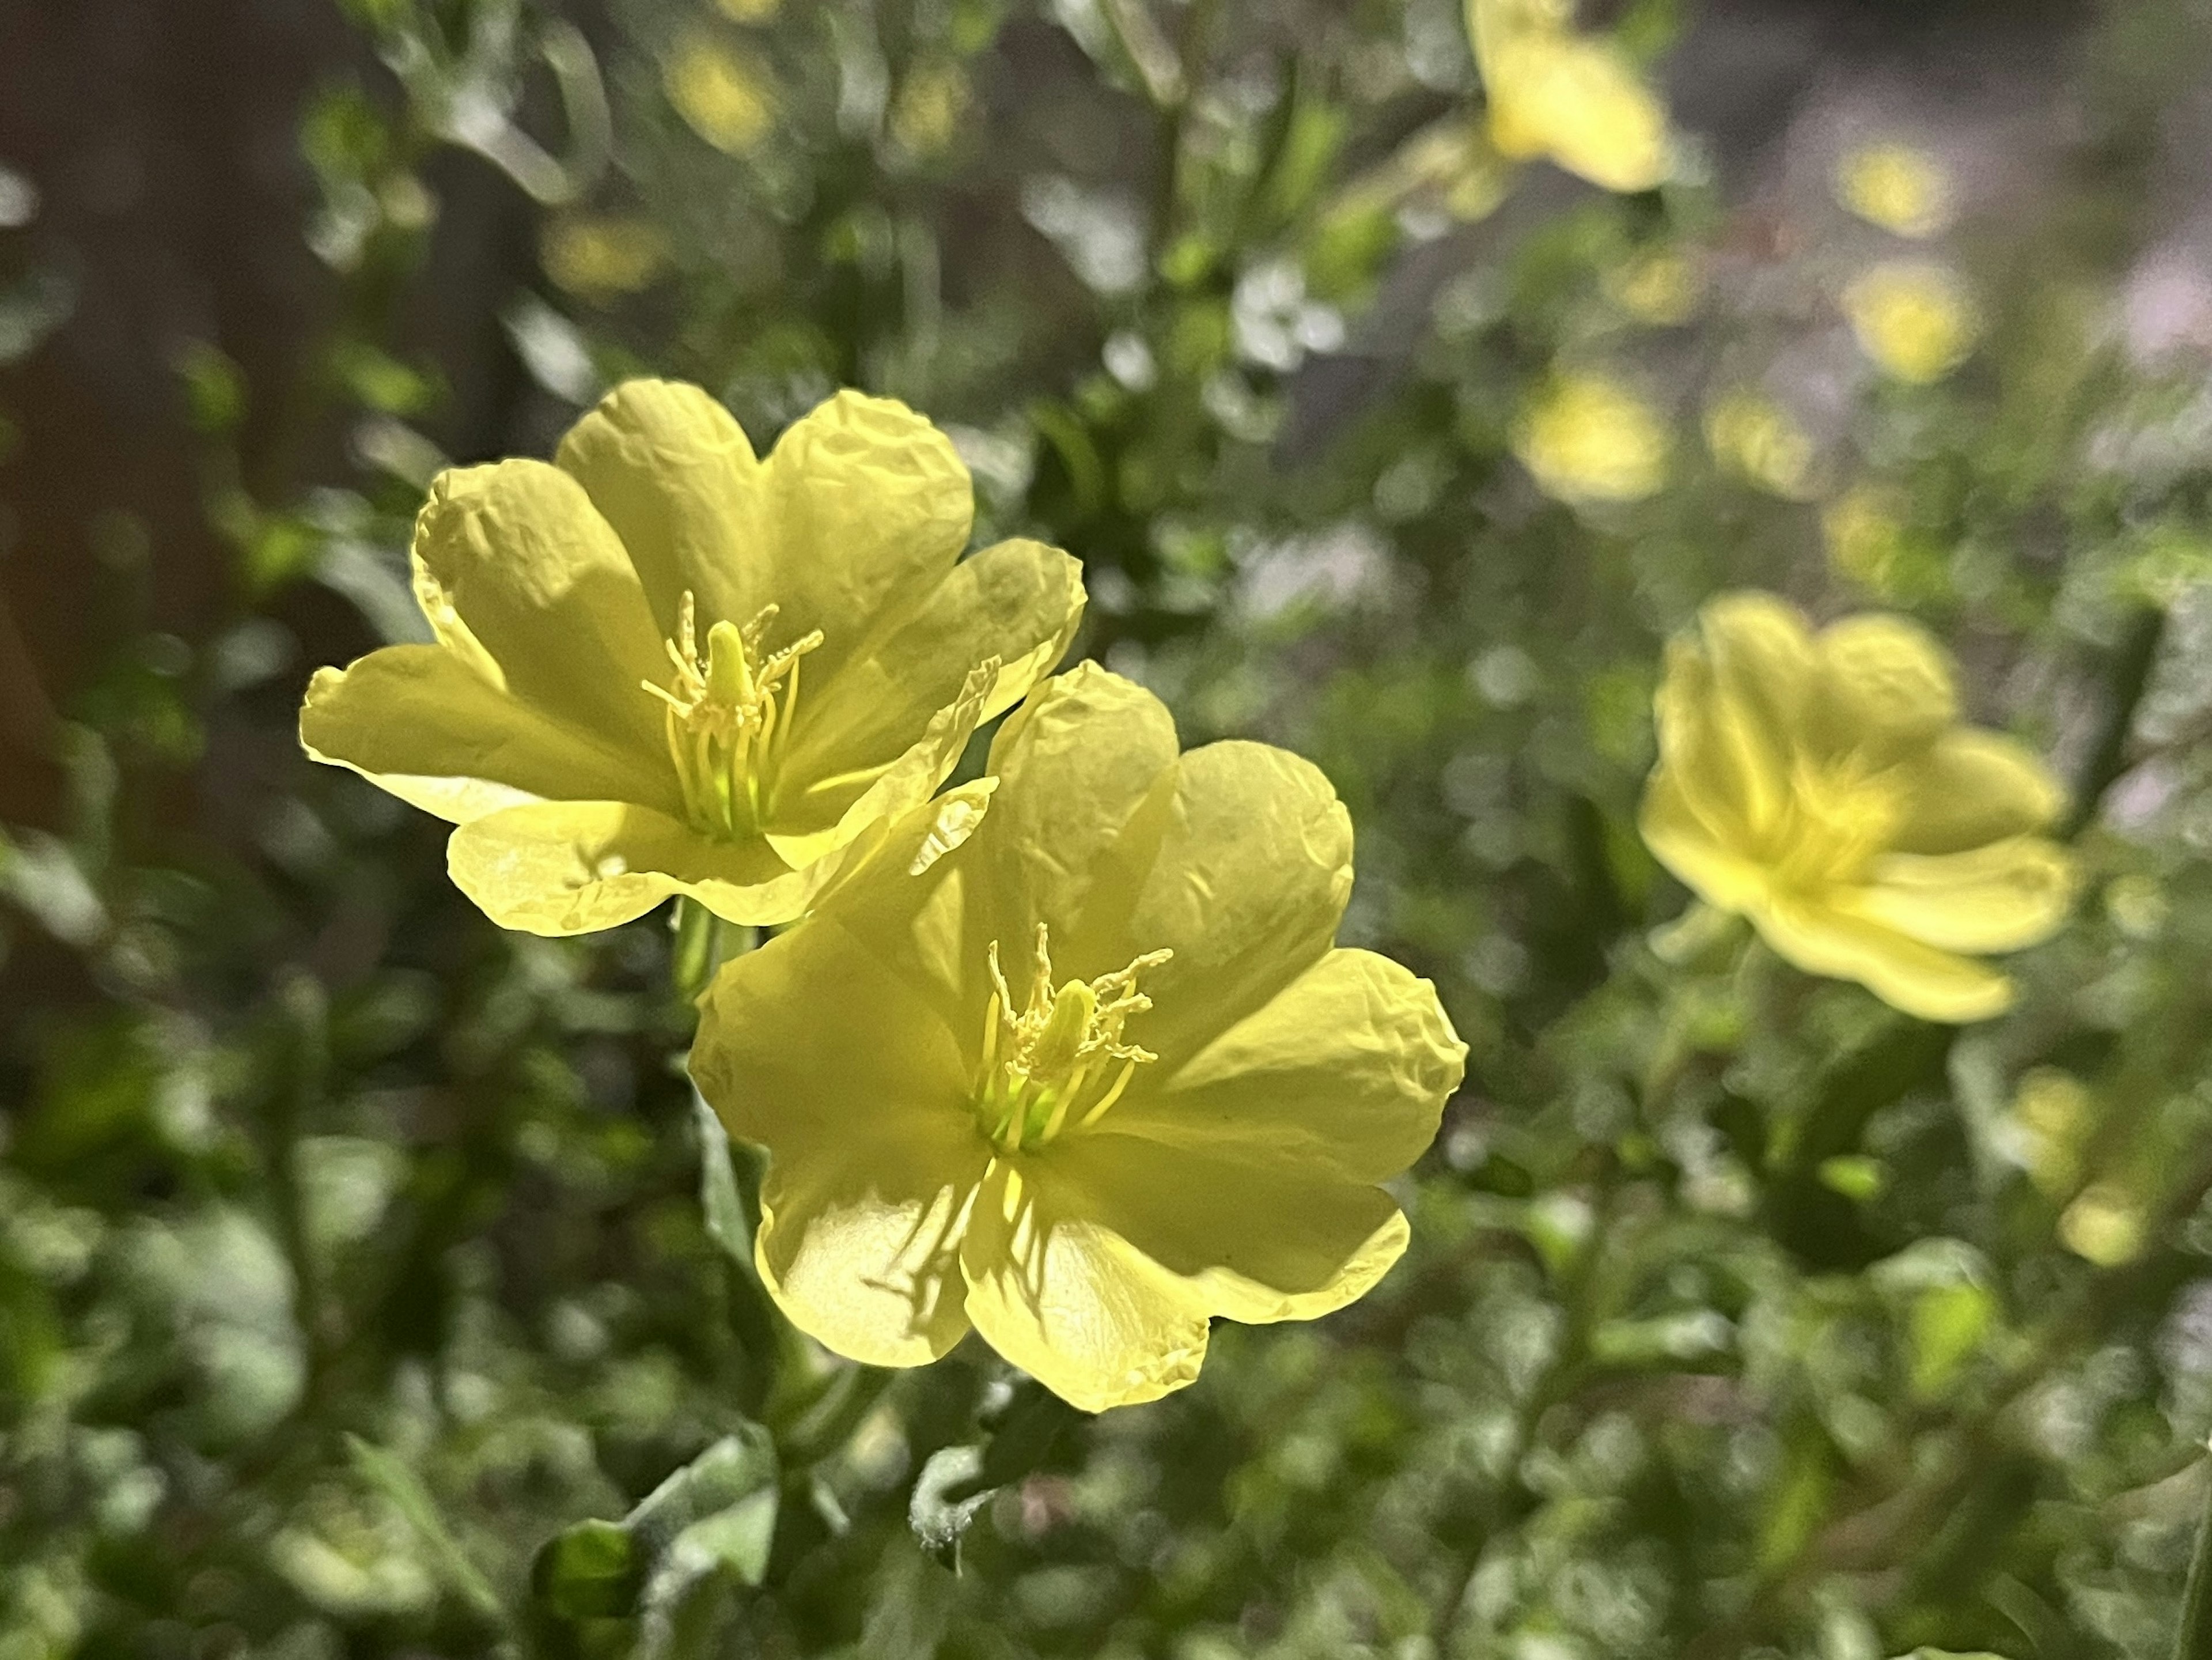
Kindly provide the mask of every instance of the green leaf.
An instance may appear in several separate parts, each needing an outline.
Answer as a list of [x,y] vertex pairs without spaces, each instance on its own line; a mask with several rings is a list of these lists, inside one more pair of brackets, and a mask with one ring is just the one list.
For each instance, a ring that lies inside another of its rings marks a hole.
[[555,1614],[570,1620],[622,1616],[635,1609],[643,1576],[633,1536],[624,1525],[599,1518],[580,1523],[556,1535],[538,1554],[532,1568],[532,1594]]
[[532,1567],[532,1593],[542,1606],[566,1620],[637,1617],[648,1623],[640,1638],[640,1651],[664,1651],[696,1593],[713,1583],[758,1586],[765,1574],[779,1508],[781,1467],[772,1439],[760,1426],[750,1425],[715,1443],[661,1483],[619,1523],[598,1519],[578,1523],[541,1547]]

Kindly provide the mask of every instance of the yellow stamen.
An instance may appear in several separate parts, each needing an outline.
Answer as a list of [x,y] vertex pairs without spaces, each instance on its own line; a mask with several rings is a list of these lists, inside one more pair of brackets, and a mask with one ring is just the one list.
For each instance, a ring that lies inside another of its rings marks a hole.
[[763,655],[763,642],[779,610],[771,603],[743,627],[719,619],[708,629],[705,658],[700,654],[694,596],[687,591],[681,599],[676,635],[664,642],[676,676],[672,688],[643,681],[643,689],[665,704],[666,743],[680,782],[687,817],[696,829],[718,838],[736,840],[759,832],[764,806],[773,797],[775,769],[793,726],[798,700],[800,660],[823,642],[821,630],[813,630],[776,652]]
[[[1137,975],[1171,959],[1171,950],[1141,954],[1123,969],[1089,982],[1070,979],[1054,988],[1046,927],[1040,923],[1035,937],[1033,976],[1025,998],[1017,1000],[1005,978],[995,939],[987,949],[987,964],[994,990],[987,1008],[973,1106],[985,1134],[1004,1152],[1017,1153],[1044,1147],[1070,1126],[1086,1128],[1121,1098],[1137,1067],[1158,1059],[1152,1052],[1122,1039],[1125,1021],[1152,1008],[1152,999],[1136,988]],[[1122,1063],[1109,1086],[1090,1099],[1109,1062]]]

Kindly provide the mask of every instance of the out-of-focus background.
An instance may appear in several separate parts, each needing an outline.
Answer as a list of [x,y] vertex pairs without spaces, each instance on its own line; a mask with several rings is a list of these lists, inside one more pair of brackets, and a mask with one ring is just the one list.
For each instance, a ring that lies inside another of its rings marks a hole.
[[[2212,1380],[2212,8],[2197,0],[1631,0],[1571,20],[1648,77],[1672,114],[1671,176],[1621,193],[1493,148],[1460,6],[1432,0],[0,0],[0,1657],[751,1656],[1881,1660],[1924,1645],[2039,1660],[2166,1654],[2204,1488]],[[1167,696],[1188,741],[1257,735],[1313,756],[1354,812],[1361,875],[1346,932],[1433,976],[1473,1054],[1437,1146],[1404,1184],[1414,1250],[1365,1303],[1315,1327],[1222,1330],[1194,1389],[1043,1436],[988,1353],[840,1388],[779,1450],[769,1505],[708,1503],[760,1413],[757,1310],[702,1165],[664,917],[574,942],[501,934],[447,884],[438,824],[299,753],[293,719],[310,672],[421,629],[407,583],[409,520],[439,467],[550,448],[605,387],[638,372],[697,380],[766,441],[839,385],[902,397],[951,431],[975,476],[981,534],[1034,533],[1080,555],[1093,603],[1079,648]],[[2017,961],[2019,1007],[1963,1031],[1922,1025],[1758,954],[1725,974],[1650,941],[1685,903],[1635,834],[1660,644],[1711,593],[1736,585],[1921,617],[1959,653],[1970,712],[2043,750],[2071,788],[2084,897],[2063,935]]]

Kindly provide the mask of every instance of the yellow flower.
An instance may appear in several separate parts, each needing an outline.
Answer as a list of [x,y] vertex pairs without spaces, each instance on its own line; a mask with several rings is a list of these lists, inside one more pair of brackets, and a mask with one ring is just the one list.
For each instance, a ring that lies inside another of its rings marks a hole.
[[973,839],[941,858],[940,802],[887,826],[805,922],[726,968],[706,996],[693,1075],[732,1131],[769,1149],[756,1256],[764,1282],[794,1324],[838,1353],[870,1365],[915,1366],[942,1356],[972,1328],[1002,1355],[1085,1411],[1152,1400],[1196,1377],[1213,1315],[1253,1323],[1317,1317],[1361,1297],[1405,1249],[1406,1219],[1377,1183],[1403,1170],[1428,1146],[1465,1055],[1430,985],[1382,957],[1332,946],[1351,883],[1351,827],[1326,781],[1307,762],[1263,744],[1222,742],[1180,756],[1171,719],[1155,697],[1088,664],[1046,684],[1007,722],[991,751],[997,794]]
[[1512,450],[1547,496],[1571,503],[1637,501],[1654,494],[1664,481],[1671,437],[1664,423],[1651,406],[1620,382],[1600,374],[1576,373],[1559,376],[1527,409],[1510,435]]
[[1971,353],[1979,326],[1972,301],[1957,277],[1943,265],[1914,259],[1879,264],[1856,278],[1844,292],[1844,308],[1862,350],[1881,371],[1896,380],[1916,385],[1933,383],[1951,373]]
[[774,86],[751,58],[706,33],[693,33],[681,40],[663,66],[663,89],[677,112],[701,138],[727,155],[738,155],[751,150],[769,133],[777,112]]
[[1884,143],[1859,148],[1843,157],[1836,170],[1835,186],[1838,200],[1856,215],[1898,235],[1917,239],[1936,234],[1950,223],[1953,212],[1952,185],[1943,170],[1926,154],[1905,143]]
[[547,276],[556,285],[573,294],[600,300],[639,290],[650,283],[668,263],[669,249],[666,235],[652,222],[639,216],[573,216],[551,222],[541,238],[541,259]]
[[893,138],[906,153],[921,159],[936,156],[948,149],[972,114],[973,94],[967,73],[956,63],[921,64],[910,71],[894,100],[887,125]]
[[1863,483],[1851,487],[1825,508],[1821,516],[1824,544],[1831,569],[1877,596],[1892,593],[1906,545],[1903,505],[1896,492],[1877,485]]
[[1810,490],[1817,456],[1814,441],[1786,410],[1758,392],[1737,387],[1715,399],[1706,412],[1705,435],[1710,450],[1720,462],[1768,492],[1789,500],[1805,500]]
[[1467,25],[1487,97],[1492,137],[1501,153],[1520,160],[1540,156],[1609,191],[1632,192],[1651,189],[1667,179],[1672,168],[1672,143],[1665,107],[1627,57],[1612,41],[1573,32],[1571,0],[1467,0]]
[[1968,1022],[2000,1013],[2012,1000],[2009,979],[1974,957],[2034,945],[2057,930],[2070,903],[2074,872],[2067,853],[2040,835],[2062,807],[2061,791],[2033,755],[2008,738],[1960,724],[1952,666],[1938,644],[1914,623],[1880,613],[1848,617],[1814,635],[1800,612],[1771,595],[1746,593],[1708,602],[1694,630],[1671,644],[1656,703],[1661,755],[1643,803],[1642,833],[1659,860],[1716,909],[1747,916],[1777,953],[1808,971],[1857,981],[1901,1011],[1930,1020]]
[[1634,319],[1655,326],[1671,327],[1686,322],[1695,314],[1701,295],[1701,278],[1694,265],[1678,249],[1660,248],[1638,254],[1605,272],[1601,283],[1607,298]]
[[436,642],[390,647],[312,680],[301,719],[302,741],[313,757],[351,767],[402,799],[456,822],[448,860],[455,881],[498,923],[558,935],[617,925],[681,892],[736,922],[780,923],[799,915],[862,830],[927,798],[956,763],[975,725],[1017,702],[1065,650],[1084,604],[1078,567],[1066,555],[1030,541],[1005,542],[963,560],[973,512],[969,476],[945,436],[902,404],[843,392],[794,424],[763,462],[726,410],[696,386],[641,380],[619,387],[566,435],[554,465],[517,459],[442,473],[417,521],[413,546],[416,592]]

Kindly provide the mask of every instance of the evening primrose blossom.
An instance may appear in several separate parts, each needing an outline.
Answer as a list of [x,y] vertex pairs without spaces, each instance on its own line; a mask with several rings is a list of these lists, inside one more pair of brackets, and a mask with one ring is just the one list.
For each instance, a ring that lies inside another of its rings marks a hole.
[[1654,494],[1664,482],[1672,437],[1658,411],[1625,384],[1602,373],[1575,372],[1558,375],[1533,398],[1509,435],[1511,450],[1546,494],[1569,503],[1623,502],[1641,500]]
[[763,461],[730,414],[696,386],[642,380],[619,386],[567,435],[554,465],[516,459],[441,474],[418,520],[412,549],[416,593],[435,642],[389,647],[313,678],[301,716],[301,741],[314,758],[350,767],[401,799],[455,822],[448,862],[455,880],[497,923],[537,933],[567,934],[616,926],[683,893],[732,921],[775,925],[797,917],[864,830],[929,797],[955,765],[975,726],[1018,702],[1066,649],[1084,605],[1077,564],[1034,541],[1008,541],[963,559],[973,515],[969,477],[945,435],[900,403],[842,392],[794,424]]
[[1658,186],[1673,170],[1673,145],[1665,107],[1626,55],[1609,40],[1579,34],[1573,28],[1572,0],[1466,0],[1467,26],[1487,100],[1492,138],[1500,154],[1516,159],[1548,158],[1561,167],[1610,191],[1635,193]]
[[769,1150],[755,1255],[764,1284],[794,1324],[837,1353],[872,1365],[919,1365],[943,1355],[970,1329],[1066,1400],[1086,1411],[1155,1399],[1197,1377],[1213,1315],[1253,1323],[1316,1317],[1364,1295],[1404,1250],[1407,1223],[1380,1182],[1406,1169],[1430,1142],[1465,1055],[1430,985],[1385,958],[1332,944],[1351,883],[1351,827],[1327,781],[1303,759],[1259,743],[1222,742],[1180,756],[1170,716],[1149,692],[1088,664],[1041,687],[1000,733],[988,761],[997,791],[973,838],[948,854],[941,819],[973,811],[958,791],[879,829],[805,922],[726,967],[704,999],[692,1073],[731,1131]]
[[1878,264],[1851,281],[1842,295],[1843,308],[1862,350],[1887,376],[1911,385],[1929,385],[1947,376],[1969,356],[1980,328],[1975,308],[1960,279],[1946,266],[1925,260],[1896,260]]
[[1716,909],[1746,916],[1776,953],[1809,972],[1857,981],[1903,1012],[1931,1020],[1964,1023],[1998,1014],[2012,1001],[2011,981],[1976,958],[2034,945],[2057,931],[2070,903],[2075,879],[2069,855],[2042,834],[2062,808],[2063,794],[2042,763],[2012,739],[1960,724],[1952,666],[1936,642],[1914,623],[1886,614],[1852,616],[1814,634],[1802,614],[1774,596],[1745,592],[1709,601],[1692,631],[1671,644],[1656,704],[1661,755],[1642,806],[1642,834],[1658,860]]
[[1887,141],[1863,146],[1847,153],[1838,163],[1834,181],[1838,199],[1854,214],[1899,236],[1917,239],[1936,235],[1949,226],[1954,214],[1953,191],[1948,175],[1929,155],[1910,145]]

